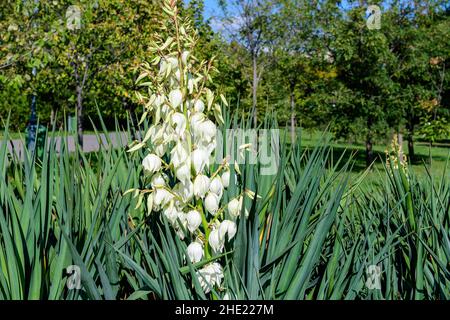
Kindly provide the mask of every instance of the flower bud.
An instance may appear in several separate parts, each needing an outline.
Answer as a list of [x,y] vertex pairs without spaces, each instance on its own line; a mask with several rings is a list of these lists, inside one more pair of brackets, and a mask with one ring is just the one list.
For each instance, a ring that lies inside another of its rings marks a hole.
[[230,171],[228,170],[226,170],[221,176],[223,186],[225,187],[223,188],[227,188],[229,186],[230,178]]
[[219,235],[222,240],[225,241],[225,235],[228,234],[228,241],[230,241],[235,235],[237,231],[237,226],[235,222],[229,220],[225,220],[223,221],[222,221],[219,227]]
[[209,192],[206,197],[204,202],[206,210],[213,215],[215,215],[217,212],[219,208],[219,199],[217,195],[213,193]]
[[202,221],[201,214],[196,210],[192,210],[190,211],[189,211],[186,218],[187,220],[187,226],[188,230],[192,233],[199,227]]
[[144,159],[142,163],[143,166],[145,171],[147,171],[151,173],[153,173],[160,170],[161,166],[161,159],[157,156],[153,154],[148,154]]
[[155,148],[155,154],[159,156],[159,157],[163,157],[166,152],[166,145],[161,143],[162,144],[157,145]]
[[203,198],[206,194],[208,192],[210,184],[210,179],[206,176],[202,174],[198,174],[194,181],[194,194],[196,197]]
[[182,54],[182,63],[186,66],[188,62],[188,60],[190,53],[189,51],[183,51]]
[[178,59],[175,57],[167,57],[166,59],[169,64],[171,64],[172,69],[174,69],[178,68]]
[[[180,69],[177,69],[175,72],[175,77],[178,82],[181,80],[181,73]],[[176,85],[175,83],[172,85]]]
[[187,255],[192,263],[196,263],[201,261],[203,257],[203,254],[204,252],[201,244],[197,242],[192,242],[187,248]]

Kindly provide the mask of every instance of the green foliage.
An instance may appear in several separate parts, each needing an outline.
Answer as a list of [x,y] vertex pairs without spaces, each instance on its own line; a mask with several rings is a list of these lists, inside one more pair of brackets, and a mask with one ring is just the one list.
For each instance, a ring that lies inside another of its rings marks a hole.
[[[1,40],[4,45],[0,54],[1,68],[2,83],[17,79],[22,79],[20,92],[9,88],[17,85],[17,81],[12,84],[5,84],[6,92],[12,93],[11,99],[16,99],[22,111],[26,106],[26,95],[33,92],[37,94],[39,116],[42,122],[49,122],[51,114],[59,111],[61,117],[66,113],[74,113],[76,104],[84,106],[85,115],[97,116],[96,107],[100,108],[104,116],[114,120],[115,113],[121,120],[126,119],[126,111],[134,110],[133,94],[139,66],[147,54],[147,47],[154,30],[155,20],[155,5],[152,1],[137,0],[129,1],[117,0],[81,1],[75,5],[80,11],[81,23],[80,28],[69,29],[66,14],[73,1],[58,1],[42,0],[37,3],[8,0],[0,15],[2,30],[7,30]],[[0,114],[5,118],[13,106],[3,100],[0,103]],[[37,68],[37,76],[33,77],[31,73],[33,67]],[[27,122],[22,121],[17,123],[22,129]],[[21,117],[27,117],[27,113],[20,111]]]
[[[250,299],[449,299],[450,277],[447,266],[450,260],[449,234],[450,226],[450,188],[447,170],[437,181],[431,173],[419,179],[406,167],[396,168],[393,163],[387,165],[375,183],[366,183],[365,173],[350,181],[348,173],[352,162],[341,159],[333,160],[326,144],[311,151],[302,151],[300,145],[284,146],[280,151],[280,167],[275,176],[261,176],[258,165],[240,164],[241,178],[227,190],[224,196],[229,199],[245,189],[256,190],[258,197],[246,198],[235,241],[225,247],[227,254],[220,258],[226,267],[223,288],[231,298]],[[0,152],[0,299],[208,299],[199,286],[194,271],[205,262],[183,268],[186,246],[168,226],[163,215],[147,215],[144,208],[135,209],[138,201],[125,191],[141,183],[141,156],[133,156],[120,149],[103,149],[97,154],[69,153],[64,141],[60,154],[55,153],[54,140],[49,140],[50,150],[41,162],[27,153],[23,162],[10,154],[3,142]],[[82,290],[68,290],[66,268],[71,264],[80,266],[82,274]],[[368,290],[366,269],[372,265],[381,265],[381,290]],[[225,129],[234,126],[247,127],[250,121],[240,123],[226,114]],[[221,298],[225,292],[221,289],[215,295]],[[274,122],[267,120],[268,127],[273,128]],[[131,142],[132,132],[127,131],[127,137]]]

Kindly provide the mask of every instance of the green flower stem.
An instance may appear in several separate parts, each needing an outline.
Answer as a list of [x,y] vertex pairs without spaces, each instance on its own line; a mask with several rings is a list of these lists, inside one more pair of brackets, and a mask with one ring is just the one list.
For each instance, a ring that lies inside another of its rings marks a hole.
[[206,221],[206,216],[203,210],[203,207],[201,199],[198,199],[197,202],[197,208],[201,215],[202,219],[202,223],[205,233],[205,254],[207,259],[211,259],[211,255],[209,249],[209,237],[210,231],[207,220]]

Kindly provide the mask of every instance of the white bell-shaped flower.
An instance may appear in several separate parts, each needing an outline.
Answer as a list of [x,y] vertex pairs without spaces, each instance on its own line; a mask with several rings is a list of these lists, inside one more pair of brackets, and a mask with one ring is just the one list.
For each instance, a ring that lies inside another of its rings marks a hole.
[[202,245],[198,242],[192,242],[187,248],[187,255],[192,263],[196,263],[201,261],[203,257],[204,251]]
[[159,73],[160,75],[165,73],[169,64],[165,59],[162,59],[160,63]]
[[175,133],[176,133],[178,137],[183,137],[186,129],[186,119],[184,115],[181,113],[177,112],[172,115],[172,123],[174,124],[175,128]]
[[172,163],[174,167],[178,167],[184,164],[188,161],[189,155],[189,154],[186,147],[184,143],[180,142],[178,142],[175,147],[171,150],[171,163]]
[[202,100],[198,99],[199,100],[196,100],[194,104],[194,108],[195,112],[202,113],[204,111],[205,107],[204,102]]
[[188,230],[192,233],[196,230],[198,229],[202,222],[201,214],[196,210],[192,210],[188,212],[186,218],[187,222],[187,226]]
[[211,180],[210,187],[210,191],[218,196],[219,200],[222,197],[224,188],[220,177],[218,175]]
[[157,173],[152,177],[151,181],[151,185],[153,189],[154,188],[166,186],[166,182],[162,174],[161,173]]
[[172,69],[174,70],[178,68],[178,59],[175,57],[167,57],[166,60],[169,64],[171,64]]
[[196,135],[200,135],[199,126],[201,123],[205,121],[206,117],[203,113],[198,112],[193,114],[190,117],[190,126],[195,136]]
[[191,157],[192,164],[195,170],[196,174],[198,174],[202,172],[205,167],[205,166],[209,165],[209,156],[206,150],[202,148],[198,148],[192,152]]
[[208,242],[210,246],[215,254],[220,253],[223,251],[224,246],[224,242],[225,240],[220,237],[220,234],[218,229],[215,229],[211,231],[209,235]]
[[174,188],[174,192],[176,192],[182,199],[184,203],[187,203],[191,201],[194,195],[193,188],[193,183],[189,180],[190,181],[181,182],[177,184]]
[[142,163],[143,166],[145,171],[152,173],[159,171],[162,163],[160,158],[157,155],[153,154],[148,154],[144,159]]
[[181,105],[182,99],[182,94],[181,90],[177,89],[173,90],[169,93],[169,101],[172,107],[176,109],[177,108]]
[[186,183],[190,180],[191,176],[190,164],[188,162],[187,164],[183,164],[175,169],[175,173],[178,180],[184,183]]
[[242,197],[238,198],[236,198],[230,201],[228,204],[227,208],[230,215],[235,218],[240,216],[240,214],[242,206]]
[[216,137],[217,129],[215,124],[210,120],[206,120],[198,124],[198,130],[200,134],[200,138],[208,142],[212,141]]
[[157,188],[154,194],[154,204],[158,207],[163,207],[167,205],[173,198],[174,197],[172,193],[171,193],[167,190],[163,188]]
[[236,234],[237,230],[237,226],[235,222],[229,220],[225,220],[221,222],[221,223],[218,230],[219,230],[219,235],[221,239],[225,240],[225,236],[228,235],[228,241],[230,241]]
[[221,282],[224,277],[223,273],[223,269],[219,263],[215,262],[204,267],[197,272],[197,276],[200,284],[205,293],[209,293],[214,286],[220,286]]
[[196,145],[197,143],[197,147],[205,149],[208,154],[211,155],[212,155],[215,150],[217,145],[216,143],[216,139],[211,140],[199,139],[198,137],[200,136],[197,136]]
[[209,189],[210,183],[210,179],[206,176],[202,174],[198,174],[194,181],[194,195],[199,198],[203,198],[205,196]]
[[163,212],[164,215],[171,224],[174,224],[176,221],[178,217],[178,211],[174,205],[169,205]]
[[160,94],[156,95],[154,102],[154,104],[156,107],[160,107],[165,101],[165,97],[162,95],[158,95]]
[[219,199],[217,195],[211,192],[209,192],[205,198],[204,203],[206,210],[213,215],[217,215],[216,214],[219,208]]

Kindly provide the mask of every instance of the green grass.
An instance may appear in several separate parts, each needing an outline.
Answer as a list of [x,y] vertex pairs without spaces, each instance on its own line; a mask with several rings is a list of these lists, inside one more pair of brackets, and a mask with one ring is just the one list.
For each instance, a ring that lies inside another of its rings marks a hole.
[[[415,158],[414,162],[410,164],[413,171],[420,176],[426,175],[427,171],[426,166],[430,170],[434,176],[441,176],[444,170],[446,163],[450,156],[450,145],[442,144],[430,147],[426,142],[415,142]],[[333,157],[338,158],[345,153],[347,157],[353,153],[353,158],[355,162],[352,168],[352,173],[361,173],[366,169],[365,154],[365,146],[361,143],[353,144],[340,140],[334,140],[329,132],[324,136],[330,140],[329,144],[333,149]],[[373,175],[377,175],[376,170],[384,170],[383,167],[386,160],[385,150],[390,149],[390,143],[375,143],[373,147],[375,158],[374,169],[369,174],[369,180]],[[299,132],[302,146],[310,149],[316,147],[320,142],[324,134],[316,130],[304,130]],[[407,142],[404,140],[403,147],[404,154],[408,156],[408,149]]]

